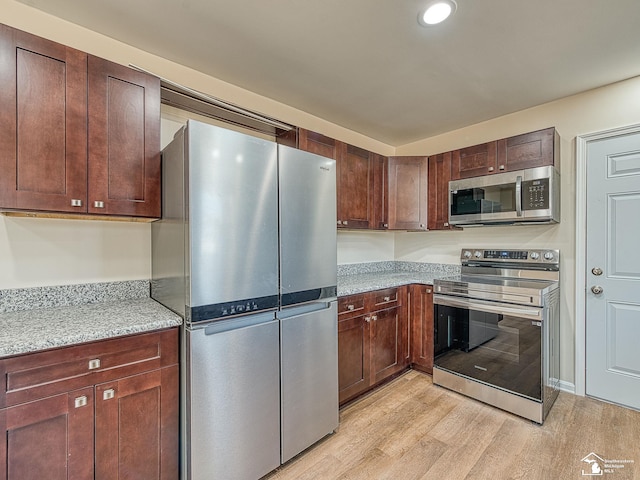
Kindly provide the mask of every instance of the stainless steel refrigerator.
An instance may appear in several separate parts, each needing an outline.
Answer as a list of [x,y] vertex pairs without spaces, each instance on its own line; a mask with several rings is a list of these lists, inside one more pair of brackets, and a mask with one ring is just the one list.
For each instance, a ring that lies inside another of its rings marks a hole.
[[337,279],[335,161],[240,133],[190,120],[163,152],[163,218],[152,224],[152,297],[184,317],[181,351],[181,473],[184,480],[209,480],[258,479],[336,429],[338,425],[338,390],[336,285]]

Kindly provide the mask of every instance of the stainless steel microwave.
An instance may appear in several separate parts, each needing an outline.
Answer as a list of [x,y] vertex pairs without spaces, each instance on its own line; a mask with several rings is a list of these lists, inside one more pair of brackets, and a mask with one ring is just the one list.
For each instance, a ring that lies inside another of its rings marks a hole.
[[558,171],[552,166],[541,167],[453,181],[449,181],[449,225],[468,226],[515,224],[556,223],[560,221],[560,180]]

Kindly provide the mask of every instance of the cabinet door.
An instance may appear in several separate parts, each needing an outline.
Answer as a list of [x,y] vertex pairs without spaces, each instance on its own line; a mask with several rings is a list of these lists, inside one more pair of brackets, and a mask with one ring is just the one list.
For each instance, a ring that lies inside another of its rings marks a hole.
[[89,164],[88,169],[88,213],[151,217],[161,217],[160,190],[161,186],[160,167],[160,82],[158,78],[89,55],[88,66],[88,106],[89,110],[88,139]]
[[388,170],[389,182],[389,228],[405,230],[427,230],[427,157],[390,157]]
[[142,480],[168,480],[178,478],[178,365],[161,369],[96,386],[95,425],[95,480],[131,479]]
[[550,165],[554,165],[555,158],[554,154],[557,149],[557,144],[559,140],[555,128],[550,128],[541,130],[504,139],[498,141],[498,169],[512,171]]
[[373,197],[372,202],[373,210],[371,228],[381,230],[385,230],[389,228],[388,221],[388,158],[378,154],[372,154],[371,159],[371,166],[373,178]]
[[364,229],[373,228],[373,219],[374,177],[370,159],[373,154],[366,150],[342,142],[340,155],[337,161],[337,210],[338,225],[344,227],[352,229]]
[[451,179],[454,180],[492,174],[498,172],[497,165],[497,141],[487,143],[452,151]]
[[39,479],[56,480],[88,480],[94,478],[94,413],[93,388],[84,389],[0,410],[0,424],[3,434],[0,444],[0,479],[5,480]]
[[364,391],[371,385],[370,370],[370,322],[365,321],[365,315],[361,315],[338,321],[338,359],[339,381],[339,402],[343,403]]
[[85,53],[67,47],[0,24],[0,116],[2,127],[0,131],[0,206],[7,208],[86,213],[86,165],[87,129],[86,124],[87,58]]
[[377,311],[370,314],[371,322],[371,353],[372,383],[376,383],[390,376],[403,370],[407,366],[406,357],[407,349],[405,345],[407,328],[406,316],[403,308],[398,307],[389,309]]
[[410,323],[411,333],[411,363],[418,369],[431,374],[433,367],[433,300],[432,287],[421,285],[413,285],[410,287],[411,301]]
[[428,163],[428,230],[445,230],[450,229],[449,222],[449,182],[451,178],[451,152],[429,156]]

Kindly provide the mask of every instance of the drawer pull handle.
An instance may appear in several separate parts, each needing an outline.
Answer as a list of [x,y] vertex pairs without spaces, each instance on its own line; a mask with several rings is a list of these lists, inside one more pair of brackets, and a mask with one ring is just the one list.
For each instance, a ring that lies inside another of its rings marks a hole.
[[80,199],[71,199],[71,206],[76,207],[82,207],[82,200]]
[[353,311],[355,308],[356,307],[352,304],[349,304],[347,307],[348,310]]
[[385,302],[389,302],[391,299],[391,297],[389,296],[385,296],[384,299]]
[[94,360],[90,360],[88,364],[88,369],[91,370],[100,368],[101,364],[100,359],[92,359]]
[[75,397],[74,404],[75,408],[79,408],[87,405],[88,403],[88,401],[87,396],[81,396],[76,398]]
[[104,202],[102,201],[94,201],[94,207],[97,208],[104,208]]
[[108,389],[103,392],[103,400],[107,400],[111,399],[115,397],[115,390],[113,389]]

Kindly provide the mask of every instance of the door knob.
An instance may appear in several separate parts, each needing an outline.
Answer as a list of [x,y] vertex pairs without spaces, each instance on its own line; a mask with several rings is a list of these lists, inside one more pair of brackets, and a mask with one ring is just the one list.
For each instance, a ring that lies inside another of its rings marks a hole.
[[595,294],[598,295],[603,293],[603,288],[600,286],[596,285],[591,287],[591,291]]
[[601,268],[597,267],[593,267],[591,271],[593,275],[598,276],[602,275],[603,272]]

